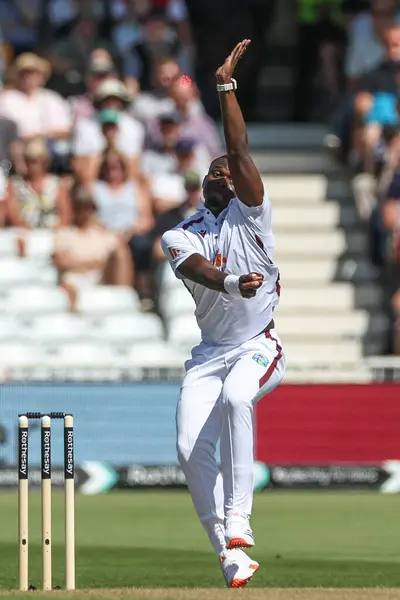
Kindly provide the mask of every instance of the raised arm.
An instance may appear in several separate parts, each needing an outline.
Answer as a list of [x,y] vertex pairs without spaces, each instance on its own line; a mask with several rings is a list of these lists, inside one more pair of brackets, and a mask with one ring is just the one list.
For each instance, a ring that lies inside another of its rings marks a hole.
[[[219,95],[229,168],[235,189],[239,199],[248,206],[259,206],[263,203],[264,192],[262,180],[258,171],[251,157],[249,148],[245,121],[234,90],[220,91]],[[216,71],[217,84],[228,85],[232,83],[232,77],[237,64],[244,54],[251,40],[244,40],[237,45],[221,67]]]

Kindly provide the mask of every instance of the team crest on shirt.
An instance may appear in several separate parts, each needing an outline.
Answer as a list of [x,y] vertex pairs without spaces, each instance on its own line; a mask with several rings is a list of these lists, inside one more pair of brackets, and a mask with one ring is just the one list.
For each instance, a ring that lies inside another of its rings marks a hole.
[[180,249],[169,247],[168,249],[170,254],[173,260],[174,259],[180,254]]
[[269,363],[268,359],[263,355],[259,353],[257,353],[252,356],[252,359],[256,361],[259,365],[263,367],[267,367]]

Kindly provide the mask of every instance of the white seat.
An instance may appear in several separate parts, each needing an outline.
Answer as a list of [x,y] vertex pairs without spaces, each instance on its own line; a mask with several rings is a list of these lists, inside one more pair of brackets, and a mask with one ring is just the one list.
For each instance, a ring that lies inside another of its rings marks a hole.
[[76,343],[54,344],[49,344],[43,347],[46,358],[46,365],[54,367],[99,367],[103,368],[117,366],[119,361],[118,357],[109,346],[97,343],[83,342],[74,342]]
[[193,315],[195,310],[194,300],[188,290],[182,285],[181,287],[169,290],[168,293],[163,294],[160,300],[160,307],[163,314],[168,321],[175,316],[184,315]]
[[292,315],[289,313],[282,313],[277,322],[277,326],[279,334],[283,342],[291,340],[296,341],[327,338],[333,339],[346,338],[360,338],[366,333],[368,326],[368,313],[361,311],[354,311],[335,314],[334,313],[328,317],[322,314],[311,314],[304,319],[304,315]]
[[355,365],[361,360],[362,350],[360,343],[355,341],[340,341],[333,344],[329,341],[325,343],[320,342],[314,343],[283,343],[283,347],[288,364],[308,364],[310,368],[314,365],[326,365],[330,367],[349,364]]
[[14,317],[8,318],[4,318],[4,315],[2,315],[0,323],[0,342],[7,340],[13,341],[20,338],[23,327],[21,325]]
[[48,288],[41,286],[24,286],[12,288],[8,292],[6,300],[6,309],[8,313],[23,314],[46,314],[50,312],[63,312],[68,310],[68,299],[64,290],[60,288]]
[[96,315],[117,313],[126,312],[133,312],[137,310],[139,306],[139,300],[135,291],[131,287],[118,286],[95,286],[80,290],[79,295],[79,309],[82,314]]
[[310,285],[306,287],[299,287],[295,286],[286,288],[282,285],[282,291],[279,305],[276,310],[277,314],[289,311],[293,315],[306,311],[310,312],[314,311],[324,314],[331,312],[348,312],[352,310],[354,306],[354,290],[351,284],[345,283],[334,283],[323,285]]
[[293,201],[298,201],[302,203],[306,202],[310,204],[320,203],[325,200],[327,187],[327,178],[323,175],[297,175],[291,174],[289,178],[287,175],[266,175],[263,179],[265,188],[272,203],[272,205],[282,203],[286,204],[288,200]]
[[130,366],[134,367],[151,368],[183,368],[184,362],[188,358],[187,354],[182,352],[178,349],[164,342],[157,342],[153,343],[147,343],[137,344],[132,347],[127,354],[126,358]]
[[34,318],[29,326],[23,329],[24,335],[29,336],[37,342],[42,343],[55,341],[60,342],[87,339],[89,329],[86,320],[79,316],[65,313],[41,316]]
[[16,238],[15,234],[15,230],[11,229],[4,229],[0,231],[0,257],[6,257],[15,256],[17,251]]
[[0,342],[0,370],[15,367],[34,366],[40,363],[40,351],[37,346],[23,342]]
[[54,233],[48,230],[34,230],[28,234],[27,238],[26,249],[26,253],[27,257],[39,259],[49,259],[53,251],[53,247]]
[[50,265],[44,265],[36,261],[25,258],[13,257],[15,258],[4,258],[0,260],[0,286],[4,288],[16,285],[21,285],[33,283],[41,283],[45,285],[54,285],[57,281],[57,271]]
[[168,322],[168,338],[171,344],[176,347],[181,349],[186,352],[196,345],[200,343],[201,339],[201,334],[195,318],[194,316],[182,315],[183,316],[176,317]]
[[111,315],[102,319],[100,323],[91,327],[88,333],[91,338],[103,340],[116,343],[138,342],[152,340],[163,340],[164,331],[161,319],[155,314],[138,314]]

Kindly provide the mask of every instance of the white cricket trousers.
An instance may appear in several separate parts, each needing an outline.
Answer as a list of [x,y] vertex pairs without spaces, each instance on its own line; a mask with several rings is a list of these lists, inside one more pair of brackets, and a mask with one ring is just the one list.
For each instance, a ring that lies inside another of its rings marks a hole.
[[[215,551],[219,555],[225,548],[225,516],[228,510],[234,509],[251,515],[253,497],[254,423],[253,415],[255,404],[279,385],[284,377],[285,360],[280,341],[273,329],[229,351],[221,347],[211,347],[203,343],[192,350],[192,359],[186,362],[186,371],[177,408],[177,449],[179,461],[185,475],[195,508]],[[220,442],[221,473],[215,456],[218,441]]]

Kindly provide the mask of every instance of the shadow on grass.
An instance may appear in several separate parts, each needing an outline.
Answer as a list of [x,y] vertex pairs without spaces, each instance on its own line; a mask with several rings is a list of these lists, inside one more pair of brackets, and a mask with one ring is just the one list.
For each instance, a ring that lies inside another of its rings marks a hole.
[[[224,581],[217,560],[212,553],[206,553],[159,549],[127,548],[77,547],[77,588],[149,587],[171,588],[180,587],[224,587]],[[400,587],[400,568],[397,562],[378,562],[301,559],[287,560],[257,553],[255,557],[262,565],[250,587]],[[14,590],[17,586],[17,544],[0,544],[0,588]],[[29,548],[29,560],[30,582],[39,588],[41,583],[41,550],[39,544]],[[62,546],[54,546],[53,551],[53,585],[64,585],[64,551]]]

